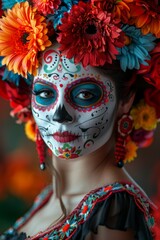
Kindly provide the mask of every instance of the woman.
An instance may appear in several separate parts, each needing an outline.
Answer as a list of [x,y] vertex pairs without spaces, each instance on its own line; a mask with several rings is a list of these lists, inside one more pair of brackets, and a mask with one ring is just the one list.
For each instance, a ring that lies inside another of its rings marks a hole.
[[[32,6],[27,2],[13,4],[1,20],[0,43],[0,51],[2,58],[2,65],[6,65],[8,69],[4,73],[5,82],[0,82],[3,87],[3,96],[10,100],[13,108],[12,115],[16,115],[21,122],[26,122],[32,126],[36,123],[36,140],[41,169],[45,170],[45,143],[53,153],[52,161],[53,179],[53,185],[44,190],[35,202],[30,212],[16,222],[12,228],[2,235],[2,239],[14,238],[21,239],[100,239],[153,239],[152,229],[154,222],[152,215],[153,206],[145,194],[127,173],[123,166],[126,161],[132,159],[136,153],[131,156],[128,149],[131,143],[136,149],[150,143],[159,118],[158,104],[153,106],[159,97],[159,75],[155,68],[159,60],[159,28],[160,18],[158,8],[150,2],[128,1],[93,1],[49,1],[45,3],[41,1],[33,1]],[[142,23],[137,16],[139,12],[148,19]],[[16,34],[14,43],[9,39],[14,30]],[[48,20],[48,36],[44,17]],[[8,7],[4,0],[2,5],[4,9]],[[30,78],[29,74],[34,75],[33,82]],[[53,22],[54,29],[50,28]],[[36,57],[39,51],[43,52]],[[28,93],[31,87],[32,93]],[[152,11],[148,11],[152,6]],[[18,74],[23,75],[23,79]]]

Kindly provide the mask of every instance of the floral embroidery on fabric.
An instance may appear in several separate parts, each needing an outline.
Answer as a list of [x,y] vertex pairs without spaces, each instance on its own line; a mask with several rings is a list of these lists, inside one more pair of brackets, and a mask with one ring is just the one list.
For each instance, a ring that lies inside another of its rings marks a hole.
[[[139,189],[132,184],[113,183],[115,184],[107,185],[92,191],[84,197],[77,207],[64,221],[60,223],[56,226],[50,228],[49,227],[47,231],[41,232],[34,236],[28,239],[47,239],[51,240],[66,239],[70,239],[76,231],[80,225],[86,221],[90,216],[93,210],[97,203],[106,200],[113,194],[119,192],[127,192],[135,198],[135,202],[138,207],[144,214],[148,227],[151,228],[154,224],[154,218],[150,214],[150,205],[146,197],[142,195]],[[38,210],[47,197],[52,194],[51,187],[50,185],[46,190],[39,195],[34,204],[30,212],[27,213],[24,218],[20,218],[13,227],[13,229],[18,229],[36,212],[36,208]],[[7,230],[11,232],[11,229]]]

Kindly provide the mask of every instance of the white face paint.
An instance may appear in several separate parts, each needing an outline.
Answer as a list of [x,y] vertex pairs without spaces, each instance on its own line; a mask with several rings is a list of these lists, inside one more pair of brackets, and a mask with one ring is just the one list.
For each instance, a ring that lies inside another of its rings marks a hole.
[[116,102],[116,95],[115,86],[110,77],[101,72],[97,69],[89,66],[85,68],[80,64],[75,65],[74,62],[61,55],[57,48],[59,47],[55,45],[45,51],[42,58],[42,65],[39,69],[37,76],[35,76],[33,84],[32,105],[32,112],[42,137],[48,146],[57,157],[69,159],[74,158],[88,154],[96,150],[106,143],[111,136],[113,129],[115,116]]

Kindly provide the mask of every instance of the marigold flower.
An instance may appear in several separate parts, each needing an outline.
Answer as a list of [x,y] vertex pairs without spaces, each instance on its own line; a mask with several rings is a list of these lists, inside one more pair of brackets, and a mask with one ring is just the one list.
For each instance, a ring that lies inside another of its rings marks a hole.
[[130,17],[130,8],[129,3],[133,2],[133,0],[111,0],[107,1],[95,0],[91,0],[92,4],[93,4],[97,7],[106,11],[110,13],[112,13],[113,18],[119,19],[120,20],[124,23],[128,23],[127,22]]
[[74,5],[69,13],[65,13],[62,19],[62,23],[59,27],[60,32],[57,41],[61,43],[60,50],[65,54],[68,59],[74,57],[74,62],[77,63],[81,62],[84,67],[88,65],[95,66],[101,66],[107,63],[112,63],[112,59],[116,59],[116,55],[118,54],[116,47],[124,46],[121,39],[121,35],[122,31],[114,22],[111,18],[111,14],[97,9],[93,7],[90,3],[86,3],[79,1],[78,5]]
[[144,35],[150,33],[155,34],[155,35],[158,39],[160,36],[160,6],[156,6],[155,1],[147,0],[135,0],[131,5],[131,13],[130,11],[131,17],[131,24],[135,24],[138,28],[141,28],[141,30]]
[[154,108],[148,105],[143,101],[141,101],[136,107],[132,109],[130,113],[133,119],[133,125],[135,129],[139,129],[142,128],[149,131],[155,129],[157,125],[157,120],[156,113]]
[[35,8],[30,7],[28,2],[16,3],[13,8],[8,10],[5,14],[5,16],[0,19],[0,52],[1,56],[5,56],[2,61],[2,64],[7,66],[9,71],[20,74],[26,78],[27,78],[27,72],[31,74],[35,75],[36,71],[38,67],[38,62],[37,55],[38,51],[43,51],[47,47],[51,45],[51,42],[48,40],[46,24],[44,21],[44,17],[37,13]]
[[126,144],[125,149],[126,147],[126,153],[124,161],[124,163],[133,161],[137,156],[137,151],[138,147],[135,142],[134,142],[131,140],[129,140]]
[[61,0],[32,0],[33,5],[37,8],[38,12],[41,13],[46,16],[48,14],[54,14],[55,10],[58,9],[59,6],[61,2]]
[[35,120],[29,120],[25,125],[25,131],[26,135],[30,140],[35,141],[36,141],[36,125],[34,121]]

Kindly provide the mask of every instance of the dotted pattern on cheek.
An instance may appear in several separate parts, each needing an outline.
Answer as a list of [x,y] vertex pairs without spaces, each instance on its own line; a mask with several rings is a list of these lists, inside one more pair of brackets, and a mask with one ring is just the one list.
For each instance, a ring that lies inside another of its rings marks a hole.
[[[107,92],[106,86],[102,83],[104,82],[98,81],[98,82],[93,78],[85,78],[81,79],[77,79],[79,80],[73,82],[69,84],[68,83],[65,89],[65,98],[68,103],[75,109],[81,112],[87,112],[91,111],[96,108],[103,104],[106,104],[109,100],[108,95],[109,97],[110,92],[108,90]],[[75,85],[83,83],[88,83],[86,82],[93,83],[100,85],[103,90],[103,95],[100,101],[99,101],[94,105],[87,107],[80,107],[74,104],[71,99],[70,94],[70,93],[72,89]]]
[[39,110],[39,111],[43,111],[43,112],[48,110],[49,112],[49,110],[54,108],[57,102],[59,97],[59,93],[57,87],[53,84],[40,78],[37,78],[35,82],[34,83],[34,84],[38,82],[38,83],[42,83],[51,87],[57,92],[57,96],[56,101],[52,104],[48,106],[44,106],[37,103],[36,101],[36,97],[33,93],[32,96],[32,107]]

